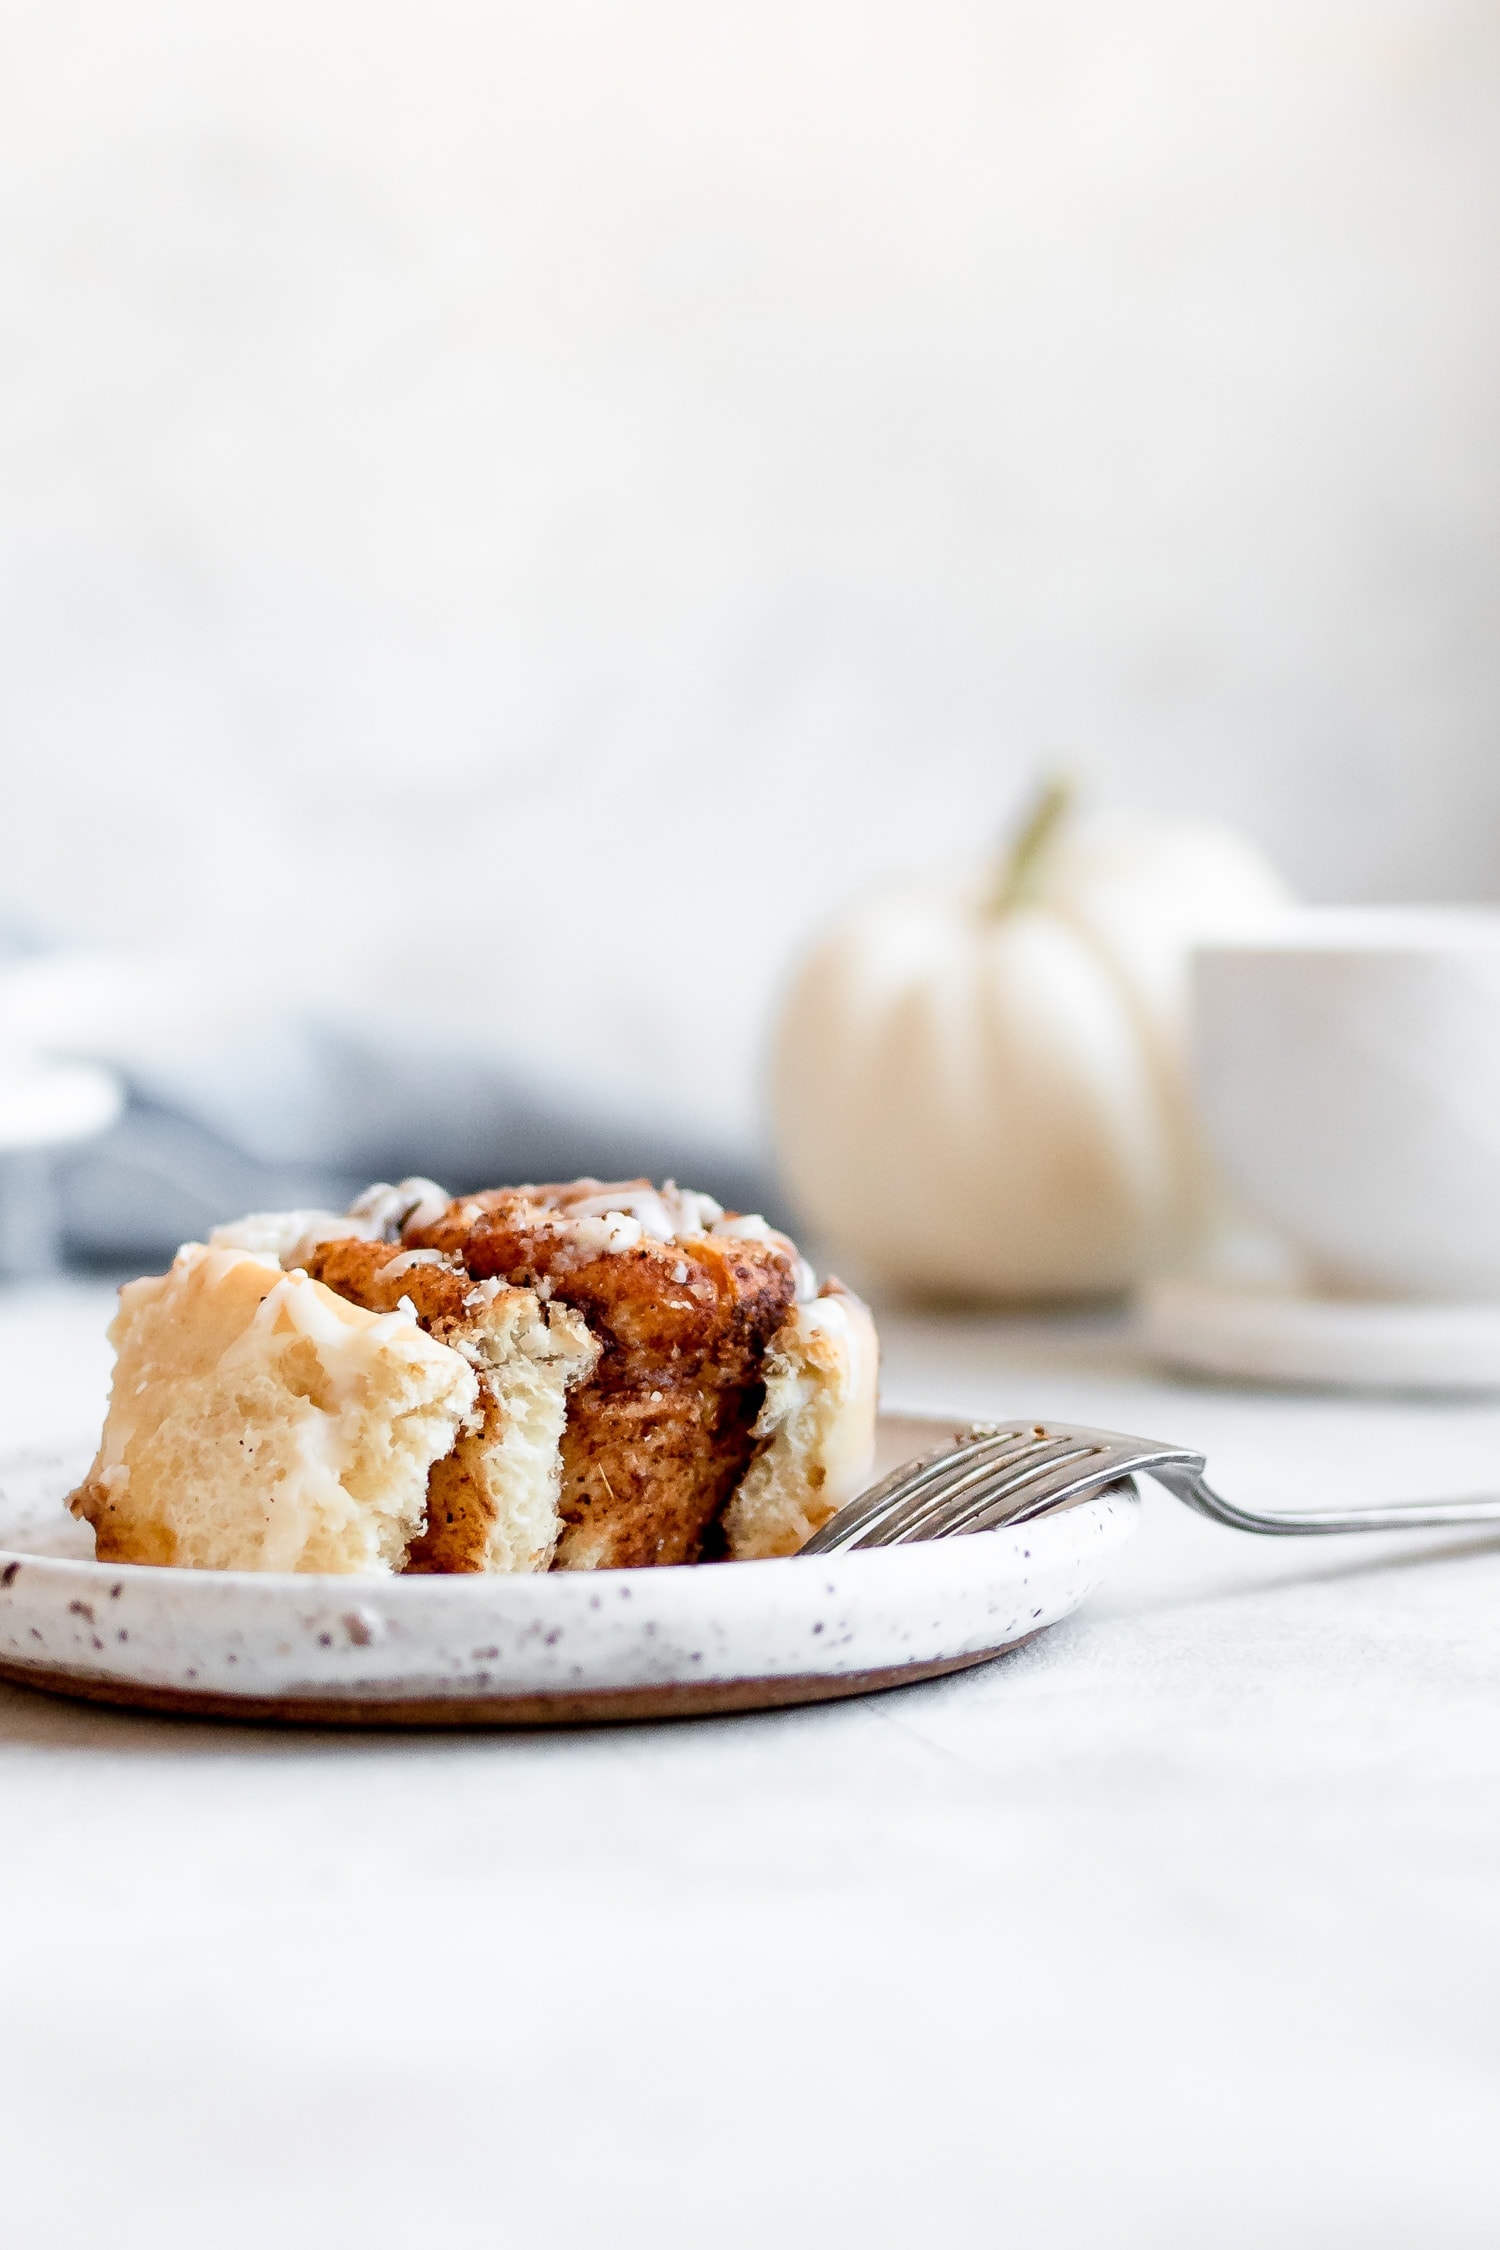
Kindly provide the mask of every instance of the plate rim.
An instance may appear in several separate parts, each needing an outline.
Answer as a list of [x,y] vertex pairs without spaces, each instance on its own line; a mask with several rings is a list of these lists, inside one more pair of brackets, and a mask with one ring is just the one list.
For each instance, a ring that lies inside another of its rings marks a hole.
[[944,1659],[842,1673],[817,1673],[515,1696],[378,1696],[373,1694],[241,1696],[98,1678],[61,1667],[12,1665],[0,1659],[0,1683],[105,1707],[232,1724],[337,1728],[351,1731],[587,1727],[739,1715],[852,1699],[947,1676],[983,1665],[1026,1646],[1051,1627],[1044,1626],[986,1649]]

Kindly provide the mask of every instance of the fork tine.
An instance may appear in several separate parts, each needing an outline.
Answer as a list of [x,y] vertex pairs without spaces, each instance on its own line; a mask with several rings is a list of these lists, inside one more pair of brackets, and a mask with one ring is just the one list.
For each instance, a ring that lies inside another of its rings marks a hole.
[[995,1427],[975,1424],[975,1434],[898,1467],[877,1485],[847,1504],[803,1547],[803,1554],[816,1554],[909,1541],[922,1535],[919,1526],[927,1513],[943,1505],[960,1490],[967,1491],[981,1480],[1013,1479],[1018,1468],[1058,1456],[1059,1444],[1076,1452],[1075,1432],[1054,1430],[1032,1423]]
[[971,1435],[902,1466],[840,1510],[803,1548],[803,1554],[815,1555],[930,1540],[1025,1521],[1044,1512],[1077,1504],[1141,1472],[1201,1472],[1202,1454],[1123,1433],[1069,1424],[1031,1422],[1000,1426],[974,1424]]
[[1194,1457],[1156,1442],[1079,1429],[1074,1435],[1088,1442],[1086,1449],[1050,1464],[1038,1464],[1035,1473],[1001,1488],[989,1484],[955,1497],[951,1505],[936,1512],[925,1522],[922,1537],[939,1538],[1024,1522],[1037,1515],[1077,1505],[1166,1462]]
[[956,1467],[978,1460],[995,1460],[1034,1426],[1029,1424],[1000,1427],[977,1424],[972,1438],[952,1442],[912,1461],[900,1464],[878,1483],[848,1503],[803,1547],[803,1554],[840,1550],[862,1537],[917,1498],[946,1483]]
[[842,1543],[856,1545],[912,1543],[943,1534],[931,1526],[944,1523],[951,1511],[963,1509],[981,1498],[985,1505],[996,1504],[1013,1491],[1027,1491],[1038,1476],[1048,1470],[1081,1460],[1087,1452],[1070,1433],[1048,1433],[1043,1437],[1032,1435],[1000,1455],[977,1459],[962,1449],[949,1465],[943,1477],[887,1511],[873,1538],[868,1532],[856,1540]]
[[1105,1459],[1074,1456],[1000,1491],[988,1487],[964,1497],[926,1525],[924,1536],[936,1539],[1023,1523],[1042,1512],[1056,1512],[1081,1503],[1113,1487],[1130,1482],[1130,1472],[1111,1465]]

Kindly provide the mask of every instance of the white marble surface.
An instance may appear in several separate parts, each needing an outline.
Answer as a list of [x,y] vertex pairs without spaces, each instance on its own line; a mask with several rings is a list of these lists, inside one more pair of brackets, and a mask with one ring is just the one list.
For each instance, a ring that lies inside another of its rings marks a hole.
[[[148,1721],[0,1691],[0,2164],[8,2238],[22,2246],[349,2245],[481,2240],[544,2250],[1035,2242],[1151,2250],[1493,2244],[1500,2227],[1496,2110],[1500,1968],[1500,1542],[1292,1548],[1241,1542],[1153,1496],[1142,1532],[1104,1593],[1039,1645],[980,1674],[826,1710],[571,1736],[348,1739]],[[1201,1441],[1225,1488],[1253,1500],[1477,1488],[1500,1466],[1500,1406],[1274,1397],[1154,1383],[1110,1324],[902,1319],[887,1322],[889,1390],[900,1403],[1068,1415]],[[0,1299],[0,1422],[6,1443],[75,1443],[98,1407],[103,1291],[65,1286]]]

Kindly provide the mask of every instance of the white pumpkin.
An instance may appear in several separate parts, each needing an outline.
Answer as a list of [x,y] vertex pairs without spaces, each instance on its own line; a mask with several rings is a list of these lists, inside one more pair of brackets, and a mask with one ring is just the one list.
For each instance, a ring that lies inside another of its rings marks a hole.
[[1282,882],[1249,844],[1217,827],[1120,814],[1074,818],[1063,787],[1047,791],[997,877],[911,884],[865,903],[819,945],[796,979],[779,1029],[773,1071],[773,1116],[783,1173],[806,1218],[868,1278],[922,1290],[999,1297],[1073,1297],[1119,1290],[1177,1256],[1203,1227],[1209,1198],[1186,1069],[1187,956],[1194,939],[1253,926],[1286,901]]

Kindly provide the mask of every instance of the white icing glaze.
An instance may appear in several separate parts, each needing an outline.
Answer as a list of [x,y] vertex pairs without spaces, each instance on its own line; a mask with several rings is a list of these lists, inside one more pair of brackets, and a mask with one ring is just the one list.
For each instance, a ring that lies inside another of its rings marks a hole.
[[454,1262],[448,1259],[443,1252],[436,1249],[411,1249],[403,1252],[382,1269],[382,1279],[388,1281],[400,1277],[415,1267],[424,1266],[453,1266]]
[[211,1248],[247,1252],[277,1264],[298,1244],[338,1238],[355,1231],[347,1217],[322,1210],[310,1209],[285,1212],[254,1213],[212,1229],[208,1240]]
[[[397,1464],[407,1488],[390,1504],[415,1522],[432,1454],[444,1448],[476,1397],[472,1375],[446,1346],[423,1334],[410,1310],[378,1316],[345,1301],[302,1272],[283,1273],[270,1254],[223,1244],[187,1244],[166,1274],[126,1284],[110,1334],[119,1358],[94,1481],[120,1500],[139,1476],[144,1507],[164,1472],[157,1442],[179,1416],[186,1432],[209,1431],[203,1465],[214,1508],[228,1508],[234,1520],[208,1535],[229,1538],[235,1568],[299,1570],[310,1539],[322,1530],[343,1540],[341,1569],[388,1568],[377,1517],[389,1496],[368,1494],[357,1502],[343,1481],[369,1442],[371,1419],[402,1408],[414,1374],[423,1385],[428,1423]],[[313,1387],[284,1378],[287,1333],[313,1346],[319,1379]],[[194,1536],[202,1537],[203,1492],[193,1482],[165,1500],[178,1529],[200,1511]],[[377,1515],[356,1523],[349,1511],[368,1502]],[[216,1427],[226,1436],[217,1458],[212,1451]],[[254,1479],[263,1471],[270,1480],[258,1491]]]
[[[313,1249],[325,1242],[349,1238],[396,1243],[407,1220],[428,1224],[442,1214],[450,1200],[443,1189],[426,1178],[414,1177],[395,1185],[377,1182],[363,1192],[344,1214],[318,1209],[254,1213],[212,1229],[209,1239],[211,1246],[268,1257],[291,1271],[304,1264]],[[440,1257],[436,1251],[408,1254],[426,1261]]]
[[674,1235],[679,1236],[712,1231],[724,1217],[723,1207],[713,1197],[702,1192],[679,1188],[674,1181],[667,1181],[662,1192],[662,1199],[672,1217]]
[[442,1217],[451,1200],[445,1190],[428,1180],[417,1177],[400,1182],[400,1193],[419,1188],[422,1192],[420,1197],[404,1215],[402,1225],[428,1226],[433,1224]]
[[[550,1217],[551,1228],[583,1257],[624,1253],[646,1239],[667,1243],[702,1234],[783,1246],[797,1262],[796,1302],[805,1303],[817,1298],[817,1277],[790,1241],[757,1213],[728,1216],[714,1197],[667,1182],[660,1188],[625,1181],[570,1200]],[[416,1175],[396,1184],[374,1183],[342,1214],[316,1210],[254,1214],[213,1230],[210,1240],[216,1245],[268,1256],[295,1270],[319,1243],[346,1237],[397,1243],[405,1226],[430,1224],[447,1210],[451,1199],[436,1183]],[[443,1263],[441,1252],[409,1251],[392,1271],[399,1273],[416,1263]],[[465,1210],[471,1219],[479,1214],[477,1204]]]
[[845,1389],[840,1408],[823,1433],[820,1458],[826,1475],[822,1492],[840,1506],[869,1479],[879,1380],[879,1344],[873,1321],[864,1302],[851,1296],[836,1295],[798,1304],[794,1316],[804,1336],[823,1335],[834,1344],[845,1364]]
[[565,1222],[587,1222],[614,1217],[625,1217],[635,1222],[636,1230],[628,1247],[647,1235],[656,1240],[672,1240],[675,1232],[673,1217],[661,1195],[653,1188],[626,1187],[609,1189],[569,1202],[563,1214]]
[[369,1239],[399,1240],[404,1224],[429,1224],[439,1218],[451,1200],[444,1189],[423,1176],[411,1176],[394,1186],[383,1182],[373,1183],[351,1204],[348,1217],[363,1224],[345,1228],[346,1233],[364,1234]]
[[668,1241],[709,1231],[723,1216],[723,1208],[712,1196],[679,1187],[669,1179],[660,1190],[649,1184],[626,1182],[601,1187],[591,1194],[569,1198],[562,1210],[563,1221],[584,1220],[622,1214],[637,1220],[643,1233],[655,1240]]
[[633,1248],[643,1240],[648,1230],[639,1217],[614,1210],[597,1214],[569,1215],[559,1230],[572,1245],[585,1255],[616,1253]]
[[776,1235],[761,1214],[743,1214],[728,1216],[721,1212],[705,1231],[717,1236],[761,1241],[765,1242],[786,1239]]
[[793,1256],[796,1266],[795,1302],[805,1303],[817,1299],[818,1281],[813,1268],[787,1236],[771,1228],[761,1214],[742,1214],[728,1217],[721,1213],[708,1230],[715,1237],[749,1240],[780,1245]]

